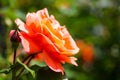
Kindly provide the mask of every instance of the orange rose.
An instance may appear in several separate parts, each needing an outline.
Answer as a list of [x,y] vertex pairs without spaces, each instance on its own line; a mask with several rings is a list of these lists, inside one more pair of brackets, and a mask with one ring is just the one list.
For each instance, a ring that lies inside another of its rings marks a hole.
[[38,53],[36,56],[42,58],[46,63],[53,71],[58,72],[62,72],[63,74],[64,70],[62,66],[61,63],[65,63],[66,62],[70,63],[74,65],[77,65],[75,61],[77,59],[74,57],[70,57],[75,54],[79,51],[79,49],[76,45],[76,44],[69,33],[65,27],[66,26],[60,26],[59,22],[55,19],[53,15],[49,16],[47,9],[45,7],[45,9],[37,11],[36,13],[28,13],[26,17],[26,23],[22,22],[20,19],[16,19],[15,22],[19,27],[18,27],[20,31],[19,32],[19,33],[21,40],[22,45],[24,49],[28,55]]

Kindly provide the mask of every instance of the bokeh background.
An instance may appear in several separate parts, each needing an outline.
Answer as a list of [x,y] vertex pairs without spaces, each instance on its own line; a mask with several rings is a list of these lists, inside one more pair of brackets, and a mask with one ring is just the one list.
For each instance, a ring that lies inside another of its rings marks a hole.
[[[12,60],[11,56],[12,54],[11,43],[9,39],[9,32],[11,29],[15,29],[17,27],[14,22],[15,18],[19,18],[25,21],[25,17],[28,12],[35,12],[41,9],[46,8],[48,9],[50,15],[54,15],[56,19],[60,22],[61,25],[65,25],[81,50],[80,51],[77,55],[74,55],[78,58],[77,62],[79,66],[78,67],[72,66],[74,65],[66,64],[64,65],[66,73],[67,76],[69,80],[120,80],[120,0],[0,0],[0,70],[9,67],[9,66]],[[0,80],[10,80],[10,75],[0,74]],[[20,51],[22,50],[18,50],[18,52]]]

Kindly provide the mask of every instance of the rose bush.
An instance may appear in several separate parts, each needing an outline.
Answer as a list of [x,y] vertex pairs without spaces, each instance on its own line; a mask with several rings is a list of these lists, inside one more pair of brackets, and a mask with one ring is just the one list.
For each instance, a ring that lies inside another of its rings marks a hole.
[[79,51],[79,49],[76,45],[76,44],[67,30],[65,26],[61,26],[57,20],[56,20],[52,14],[50,17],[46,8],[45,9],[37,11],[36,13],[28,13],[26,16],[26,21],[25,23],[20,20],[21,19],[16,19],[15,22],[18,26],[19,30],[18,33],[21,40],[22,45],[25,51],[28,55],[35,54],[37,55],[34,57],[42,59],[48,66],[50,68],[54,71],[57,72],[64,72],[64,70],[61,64],[66,63],[64,62],[70,63],[77,66],[76,59],[77,58],[71,56],[75,54]]

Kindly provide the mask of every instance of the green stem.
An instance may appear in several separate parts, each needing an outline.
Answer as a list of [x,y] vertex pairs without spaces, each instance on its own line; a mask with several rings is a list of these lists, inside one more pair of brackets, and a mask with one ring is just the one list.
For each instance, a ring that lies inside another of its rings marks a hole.
[[[29,57],[28,63],[27,61],[26,65],[29,65],[30,61],[34,58],[34,55],[29,55],[31,56],[27,56],[23,61],[24,63]],[[16,80],[18,80],[24,71],[26,69],[23,67],[18,75],[17,74]]]
[[16,74],[16,65],[15,67],[16,59],[16,49],[14,49],[13,62],[14,68],[13,66],[12,76],[12,80],[16,80],[15,76]]
[[14,53],[13,64],[17,63],[16,62],[16,50],[15,48]]
[[33,55],[28,55],[27,58],[26,56],[22,62],[23,63],[25,63],[26,59],[27,61],[28,59],[29,58]]

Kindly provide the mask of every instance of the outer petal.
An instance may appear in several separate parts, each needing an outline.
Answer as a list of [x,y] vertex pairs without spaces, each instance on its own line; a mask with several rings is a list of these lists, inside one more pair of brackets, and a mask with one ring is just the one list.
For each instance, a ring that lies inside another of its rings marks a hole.
[[40,19],[49,18],[49,16],[47,8],[45,8],[42,10],[37,11],[37,13],[36,13],[39,17]]
[[33,39],[35,38],[32,38],[25,33],[23,32],[18,33],[20,34],[21,42],[24,49],[28,54],[34,53],[41,52],[41,46],[38,44],[41,42],[37,42]]
[[29,32],[31,34],[37,33],[42,31],[41,23],[41,19],[39,17],[36,13],[28,13],[26,17],[26,27],[25,25],[26,28]]
[[69,33],[65,27],[63,27],[62,31],[64,35],[63,38],[64,42],[65,40],[65,45],[63,46],[65,46],[67,50],[66,49],[66,53],[67,51],[73,53],[71,54],[76,54],[79,50],[79,49],[76,44],[72,37],[71,37]]
[[26,27],[25,26],[24,21],[23,23],[20,19],[16,19],[15,22],[20,30],[25,32],[28,33],[28,31]]
[[54,71],[57,72],[62,72],[63,75],[64,73],[64,69],[61,64],[61,63],[55,60],[51,57],[50,58],[50,54],[49,54],[44,51],[43,53],[44,59],[44,60],[49,67],[50,68]]
[[53,15],[51,15],[49,19],[51,21],[51,25],[52,25],[54,29],[58,29],[60,26],[59,22],[57,21]]
[[60,55],[60,56],[64,62],[66,62],[74,65],[77,66],[77,63],[75,61],[78,59],[74,57],[68,57],[65,55]]

